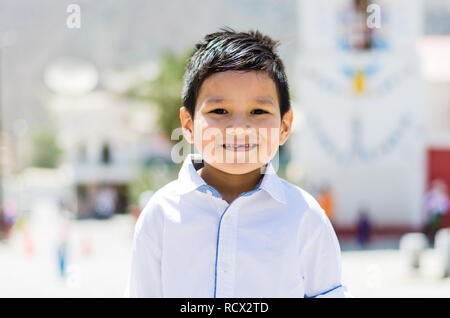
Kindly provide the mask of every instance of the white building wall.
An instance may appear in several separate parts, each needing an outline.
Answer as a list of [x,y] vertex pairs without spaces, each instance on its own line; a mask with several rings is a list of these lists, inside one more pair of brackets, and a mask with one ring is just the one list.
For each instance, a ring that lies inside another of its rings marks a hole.
[[[299,59],[298,101],[305,115],[305,124],[297,134],[297,147],[293,147],[294,157],[302,163],[304,183],[314,189],[327,183],[331,185],[336,203],[334,215],[336,226],[354,226],[359,207],[367,207],[373,222],[381,226],[420,226],[422,211],[422,200],[425,178],[425,127],[424,122],[425,88],[420,71],[420,61],[415,51],[415,41],[420,35],[421,22],[420,15],[421,1],[379,1],[382,13],[388,15],[388,22],[381,31],[388,45],[388,49],[363,51],[343,50],[336,45],[339,34],[339,11],[353,1],[316,1],[300,0],[299,4],[301,53]],[[351,71],[364,70],[364,91],[358,94],[354,93],[354,76]]]
[[431,132],[441,132],[450,131],[450,82],[428,82],[427,85],[428,104],[427,105],[428,109],[427,114],[427,125]]

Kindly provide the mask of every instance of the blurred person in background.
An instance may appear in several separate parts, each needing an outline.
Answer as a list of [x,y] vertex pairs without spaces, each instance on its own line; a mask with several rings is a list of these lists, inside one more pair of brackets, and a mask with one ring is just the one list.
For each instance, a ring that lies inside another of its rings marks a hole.
[[4,236],[4,232],[3,217],[3,207],[0,201],[0,241],[2,241]]
[[443,227],[446,214],[448,212],[450,205],[450,201],[449,196],[447,190],[447,186],[443,180],[437,179],[432,182],[429,191],[425,194],[425,198],[424,202],[425,206],[425,222],[423,232],[426,234],[431,245],[434,245],[434,238],[436,233],[439,229]]
[[0,223],[1,223],[2,230],[1,231],[2,235],[2,239],[6,240],[10,237],[13,226],[15,223],[18,217],[18,210],[16,205],[14,201],[9,200],[5,200],[1,209],[2,210]]
[[333,196],[330,185],[325,185],[319,193],[317,199],[317,200],[320,205],[324,210],[330,221],[333,223],[334,202]]
[[67,254],[67,243],[66,241],[62,241],[58,247],[57,253],[58,257],[59,272],[61,277],[64,277],[65,275],[66,260]]
[[105,187],[100,189],[99,192],[96,197],[96,214],[97,218],[104,219],[108,218],[112,216],[115,210],[116,199],[117,195],[116,191],[114,189]]
[[357,234],[357,241],[361,248],[365,248],[369,242],[370,241],[371,231],[371,224],[369,216],[369,214],[366,208],[360,208],[358,212],[358,216],[356,228]]
[[59,221],[59,240],[57,250],[58,263],[60,276],[63,277],[65,276],[65,271],[66,269],[69,240],[70,226],[70,221],[67,213],[63,211]]

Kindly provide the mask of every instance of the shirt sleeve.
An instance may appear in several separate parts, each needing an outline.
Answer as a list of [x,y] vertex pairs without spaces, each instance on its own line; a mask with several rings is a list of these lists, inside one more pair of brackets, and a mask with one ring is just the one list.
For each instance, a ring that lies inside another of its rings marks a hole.
[[318,207],[306,213],[303,228],[305,235],[304,239],[306,243],[301,252],[302,263],[304,264],[305,297],[310,298],[316,298],[334,297],[339,298],[352,297],[346,286],[342,286],[341,275],[341,255],[339,243],[333,228],[324,211]]
[[127,285],[124,296],[131,298],[158,298],[162,297],[161,271],[162,232],[163,220],[156,206],[150,200],[139,217],[135,227],[131,260],[131,266]]

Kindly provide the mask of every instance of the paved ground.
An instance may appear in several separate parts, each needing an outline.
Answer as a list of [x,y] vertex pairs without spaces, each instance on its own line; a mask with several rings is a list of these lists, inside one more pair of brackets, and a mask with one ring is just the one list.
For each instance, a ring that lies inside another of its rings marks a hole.
[[[57,248],[62,232],[62,223],[58,218],[58,212],[53,205],[45,202],[37,206],[26,226],[31,234],[27,237],[23,231],[17,230],[7,244],[0,243],[0,297],[122,297],[128,274],[133,226],[133,219],[127,215],[115,217],[109,220],[88,220],[71,222],[69,233],[67,272],[64,278],[60,276],[58,265]],[[356,247],[350,242],[342,242],[342,260],[343,280],[355,297],[450,297],[450,278],[438,279],[408,270],[403,255],[396,249],[397,241],[375,242],[371,250],[351,250]],[[29,253],[31,245],[33,252]]]
[[375,298],[382,297],[404,297],[408,298],[415,297],[450,297],[450,278],[438,278],[432,271],[425,273],[418,271],[414,271],[409,269],[403,256],[398,250],[391,250],[354,251],[345,251],[342,256],[343,260],[342,264],[343,278],[344,283],[348,286],[355,297],[371,297]]
[[122,297],[129,269],[132,234],[134,224],[132,218],[128,216],[118,216],[108,220],[94,220],[72,221],[69,230],[66,267],[67,271],[65,277],[60,275],[57,251],[63,229],[62,222],[58,220],[58,212],[49,204],[38,206],[27,226],[30,233],[33,249],[33,254],[27,253],[27,240],[22,231],[16,231],[7,245],[0,243],[0,297]]

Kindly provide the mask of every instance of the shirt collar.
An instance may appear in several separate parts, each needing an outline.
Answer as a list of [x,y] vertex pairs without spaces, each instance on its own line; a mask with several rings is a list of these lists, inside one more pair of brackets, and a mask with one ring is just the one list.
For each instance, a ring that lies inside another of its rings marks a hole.
[[[200,176],[196,171],[202,167],[203,167],[203,160],[200,154],[188,154],[183,163],[178,175],[178,194],[185,194],[203,187],[208,186],[204,180]],[[285,204],[286,200],[283,185],[274,168],[270,160],[266,166],[263,177],[259,184],[259,187],[267,192],[271,196],[278,201]]]

